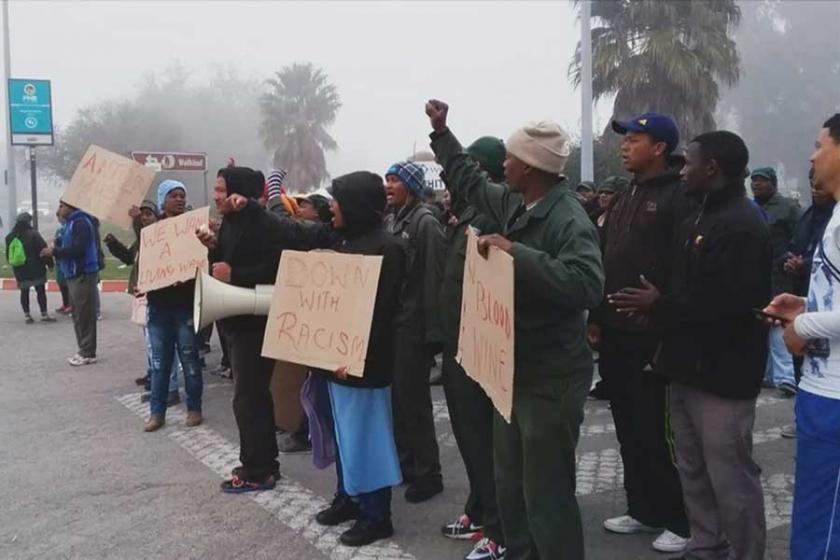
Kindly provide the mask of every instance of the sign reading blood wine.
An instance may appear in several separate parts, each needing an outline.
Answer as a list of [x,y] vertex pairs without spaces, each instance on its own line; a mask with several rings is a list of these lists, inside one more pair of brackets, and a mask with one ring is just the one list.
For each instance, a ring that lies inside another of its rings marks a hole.
[[301,252],[285,250],[282,254],[269,313],[262,352],[263,356],[332,371],[345,366],[350,376],[362,377],[364,370],[382,258],[378,256],[355,255],[322,251]]
[[479,254],[477,248],[477,237],[468,227],[468,235],[463,284],[463,294],[457,359],[464,369],[483,389],[501,415],[509,422],[511,418],[513,391],[514,356],[514,275],[512,256],[492,246],[486,259]]
[[132,206],[139,206],[154,180],[155,171],[132,160],[95,145],[91,145],[79,163],[67,188],[62,196],[62,200],[73,206],[79,208],[101,220],[113,223],[127,229],[131,228],[132,220],[128,213]]
[[207,225],[209,221],[209,207],[204,207],[174,217],[163,219],[142,229],[140,235],[140,250],[138,267],[138,290],[143,293],[194,279],[197,270],[208,270],[208,256],[207,249],[197,238],[195,232],[198,227]]

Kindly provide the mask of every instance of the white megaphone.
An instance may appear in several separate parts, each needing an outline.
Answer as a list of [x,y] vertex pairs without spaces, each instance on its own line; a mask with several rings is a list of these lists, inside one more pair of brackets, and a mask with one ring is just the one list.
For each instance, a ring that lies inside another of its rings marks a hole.
[[270,307],[274,285],[258,285],[252,289],[232,286],[214,278],[204,271],[198,269],[195,280],[194,303],[194,327],[196,332],[219,319],[240,315],[267,315]]

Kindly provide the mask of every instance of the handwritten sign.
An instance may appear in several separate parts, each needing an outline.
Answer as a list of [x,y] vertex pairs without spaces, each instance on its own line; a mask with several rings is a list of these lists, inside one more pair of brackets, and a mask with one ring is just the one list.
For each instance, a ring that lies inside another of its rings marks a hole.
[[347,366],[349,375],[363,376],[382,257],[346,254],[322,251],[304,252],[285,250],[282,254],[268,319],[262,352],[263,356],[332,371]]
[[131,315],[130,319],[134,323],[141,326],[146,326],[147,312],[148,305],[146,295],[136,297],[132,297]]
[[206,248],[195,235],[196,228],[209,223],[209,206],[174,217],[163,219],[142,229],[140,237],[140,251],[138,267],[138,289],[142,292],[152,291],[178,283],[194,279],[197,269],[208,270],[208,257]]
[[487,260],[477,253],[477,235],[468,229],[468,236],[463,285],[462,305],[457,359],[468,375],[480,385],[503,417],[510,423],[512,407],[514,364],[514,279],[513,260],[511,256],[495,247],[490,248]]
[[127,229],[131,229],[132,221],[128,214],[131,207],[140,205],[155,178],[155,171],[132,160],[95,145],[91,145],[79,163],[67,188],[62,196],[62,200],[85,211],[101,220],[110,222]]

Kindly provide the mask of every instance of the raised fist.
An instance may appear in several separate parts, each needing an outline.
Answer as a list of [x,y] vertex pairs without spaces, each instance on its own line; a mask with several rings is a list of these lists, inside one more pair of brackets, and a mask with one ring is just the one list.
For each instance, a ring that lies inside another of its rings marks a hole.
[[443,101],[432,99],[427,102],[425,108],[426,114],[429,116],[431,125],[434,131],[440,133],[446,131],[447,127],[446,121],[449,107]]

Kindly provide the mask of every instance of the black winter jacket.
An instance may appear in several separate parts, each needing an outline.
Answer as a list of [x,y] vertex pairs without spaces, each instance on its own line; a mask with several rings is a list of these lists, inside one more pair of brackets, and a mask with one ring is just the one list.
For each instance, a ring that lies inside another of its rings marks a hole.
[[41,250],[47,247],[47,244],[39,233],[31,227],[26,227],[19,229],[16,227],[6,238],[6,254],[8,257],[9,251],[9,246],[14,238],[20,238],[26,257],[26,261],[22,266],[13,267],[15,279],[19,282],[31,281],[43,279],[46,279],[46,270],[47,266],[52,266],[52,259],[43,259],[40,255]]
[[663,331],[662,345],[656,359],[656,370],[672,380],[686,384],[724,398],[741,399],[755,398],[760,390],[767,358],[767,328],[755,318],[753,309],[765,307],[771,298],[771,273],[773,250],[768,227],[747,198],[743,183],[735,183],[707,196],[697,217],[688,219],[680,226],[676,239],[674,271],[670,291],[656,302],[652,310],[652,319]]

